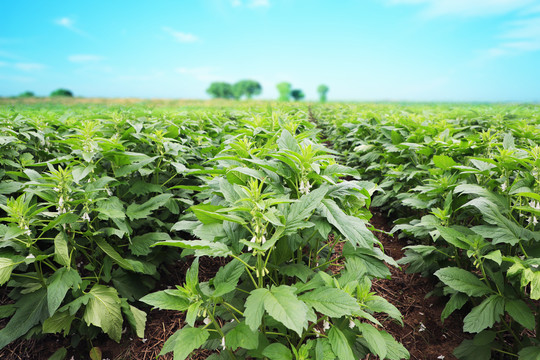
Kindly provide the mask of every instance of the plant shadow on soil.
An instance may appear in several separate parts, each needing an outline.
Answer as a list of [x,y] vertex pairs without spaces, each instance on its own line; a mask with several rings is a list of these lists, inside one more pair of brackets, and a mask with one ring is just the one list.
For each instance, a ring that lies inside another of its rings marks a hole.
[[[372,290],[389,301],[399,309],[403,316],[404,326],[384,317],[378,317],[385,329],[408,349],[412,360],[455,360],[452,352],[463,340],[472,337],[462,332],[463,313],[457,311],[442,323],[440,317],[447,299],[434,297],[425,298],[427,294],[432,291],[436,283],[434,279],[423,278],[417,274],[406,274],[403,269],[390,268],[392,279],[374,279]],[[157,358],[165,341],[176,331],[184,325],[184,314],[173,311],[151,310],[148,315],[144,339],[139,339],[133,334],[127,333],[123,335],[122,341],[118,344],[103,335],[93,341],[93,345],[101,349],[103,359],[118,360],[148,360]],[[9,360],[46,360],[61,346],[69,347],[70,340],[58,335],[47,335],[38,339],[18,340],[10,344],[0,351],[0,359]],[[407,245],[406,240],[385,233],[391,230],[391,225],[381,212],[373,210],[373,217],[370,222],[376,228],[386,232],[374,232],[385,248],[385,253],[397,260],[403,257],[403,247]],[[184,282],[185,271],[189,268],[192,258],[168,267],[168,274],[163,277],[160,289],[171,287]],[[213,277],[220,267],[227,263],[226,259],[200,258],[200,281],[205,281]],[[88,349],[82,352],[70,349],[66,360],[89,359]],[[206,349],[193,352],[188,359],[193,360],[205,359],[212,353]],[[0,299],[0,304],[7,303],[7,290],[3,289]],[[158,358],[162,360],[172,360],[174,354],[170,353]],[[0,323],[0,329],[8,322],[4,318]],[[375,355],[368,355],[364,360],[376,359]]]

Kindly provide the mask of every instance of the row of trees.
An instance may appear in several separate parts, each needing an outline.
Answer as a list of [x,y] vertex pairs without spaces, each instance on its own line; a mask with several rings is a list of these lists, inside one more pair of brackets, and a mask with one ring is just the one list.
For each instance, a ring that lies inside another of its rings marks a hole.
[[[51,92],[50,97],[73,97],[73,93],[69,90],[60,88],[62,89],[58,89]],[[26,91],[18,95],[18,97],[23,98],[27,98],[36,97],[35,93],[31,91]]]
[[244,95],[247,99],[251,99],[255,95],[259,95],[262,91],[262,86],[257,81],[251,80],[241,80],[234,84],[230,84],[225,82],[213,82],[207,90],[208,94],[215,98],[234,99],[241,99]]
[[[262,90],[262,87],[259,82],[252,80],[242,80],[234,84],[230,84],[225,82],[213,82],[207,90],[207,93],[214,98],[233,99],[240,99],[244,96],[250,100],[253,96],[261,94]],[[278,101],[289,101],[291,98],[295,101],[301,101],[305,96],[304,92],[300,89],[293,89],[291,84],[287,82],[282,82],[276,85],[279,93]],[[327,85],[322,84],[318,86],[317,90],[321,102],[326,102],[329,89]]]

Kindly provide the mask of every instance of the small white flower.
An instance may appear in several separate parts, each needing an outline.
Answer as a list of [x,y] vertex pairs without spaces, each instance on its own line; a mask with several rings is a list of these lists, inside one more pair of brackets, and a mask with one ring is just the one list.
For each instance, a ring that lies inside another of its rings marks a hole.
[[351,318],[349,321],[349,328],[352,329],[355,327],[355,324],[353,320]]
[[502,191],[506,191],[507,187],[506,181],[505,183],[504,181],[501,185],[501,187]]
[[88,213],[85,212],[82,217],[82,220],[90,221],[90,217]]
[[31,234],[31,230],[26,230],[24,233],[25,235],[30,236]]
[[58,202],[61,207],[62,207],[63,203],[64,205],[64,200],[62,194],[59,199],[59,202]]
[[531,267],[537,269],[539,265],[537,264],[532,264]]
[[59,192],[61,190],[59,188],[55,187],[52,189],[56,192]]
[[323,330],[325,331],[330,329],[330,323],[328,321],[324,320],[323,323]]
[[417,331],[422,332],[426,330],[426,329],[425,325],[421,322],[420,323],[419,330]]
[[263,244],[267,241],[266,240],[265,236],[262,236],[261,240],[261,244]]
[[113,192],[108,188],[106,188],[106,189],[108,196],[112,196],[113,194]]
[[442,360],[446,359],[445,358],[445,356],[443,355],[441,355],[437,357],[437,359]]
[[209,317],[206,317],[203,321],[204,324],[207,325],[211,323],[211,319],[210,321]]
[[225,338],[226,337],[222,337],[221,344],[222,349],[224,350],[226,349]]
[[32,254],[30,254],[25,258],[28,259],[32,259],[36,257]]
[[149,339],[144,338],[140,340],[143,342],[144,343]]

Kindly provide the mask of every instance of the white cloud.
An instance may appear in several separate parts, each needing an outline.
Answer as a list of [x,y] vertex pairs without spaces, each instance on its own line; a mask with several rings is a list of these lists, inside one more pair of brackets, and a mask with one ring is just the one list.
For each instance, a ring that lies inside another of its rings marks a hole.
[[28,72],[37,71],[38,71],[43,69],[47,67],[43,64],[37,63],[15,63],[13,66],[17,69]]
[[500,44],[493,48],[488,50],[487,54],[491,57],[497,57],[507,55],[514,55],[526,52],[536,51],[540,50],[540,17],[512,21],[506,24],[507,29],[498,37],[504,40]]
[[22,76],[4,75],[0,74],[0,79],[9,81],[14,82],[23,83],[27,83],[35,81],[35,79],[30,77]]
[[242,6],[242,1],[240,0],[231,0],[231,6],[236,7]]
[[75,23],[73,19],[66,17],[65,17],[55,20],[55,22],[56,24],[67,28],[71,30],[74,26],[74,22]]
[[484,16],[504,14],[513,11],[522,10],[535,3],[535,0],[388,0],[387,3],[391,5],[415,5],[424,7],[421,14],[427,17],[435,17],[452,15],[453,16]]
[[69,55],[68,57],[68,61],[76,63],[83,63],[96,62],[101,61],[105,59],[103,56],[90,54],[75,54],[73,55]]
[[169,34],[175,38],[177,42],[184,43],[192,43],[198,41],[199,39],[198,37],[192,34],[188,33],[180,32],[168,27],[163,27],[162,29]]
[[91,38],[92,38],[89,34],[81,30],[77,27],[75,25],[75,20],[71,18],[67,17],[63,17],[63,18],[56,19],[54,22],[55,24],[65,28],[84,37]]

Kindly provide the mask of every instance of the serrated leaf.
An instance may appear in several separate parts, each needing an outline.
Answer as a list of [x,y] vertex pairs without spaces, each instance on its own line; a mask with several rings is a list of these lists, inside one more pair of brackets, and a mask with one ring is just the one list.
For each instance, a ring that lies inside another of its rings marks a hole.
[[244,272],[244,265],[239,260],[235,259],[226,265],[220,268],[216,274],[213,280],[213,284],[215,289],[213,296],[222,296],[232,291],[236,288],[239,279]]
[[186,311],[189,306],[189,299],[187,299],[183,293],[177,290],[165,290],[152,293],[147,295],[141,298],[140,301],[162,310],[167,310]]
[[129,248],[133,255],[140,256],[144,256],[150,254],[151,250],[150,247],[158,242],[171,240],[170,234],[163,232],[151,232],[146,234],[133,237],[129,246]]
[[99,237],[95,237],[94,240],[95,242],[99,247],[104,252],[110,257],[119,265],[123,268],[127,270],[133,271],[135,270],[131,264],[125,259],[108,243],[103,239]]
[[196,250],[196,255],[201,256],[205,255],[207,256],[222,257],[226,257],[232,254],[231,250],[223,243],[215,242],[204,240],[171,240],[169,241],[158,242],[153,245],[156,246],[173,246],[183,248]]
[[268,289],[262,288],[252,290],[250,294],[247,298],[245,304],[244,317],[245,315],[245,321],[252,331],[256,331],[261,323],[264,312],[264,300],[269,293]]
[[259,342],[258,333],[250,329],[244,322],[240,322],[231,330],[226,334],[225,339],[226,346],[230,348],[234,351],[238,348],[248,349],[250,350],[258,348]]
[[498,295],[492,295],[486,299],[479,305],[473,308],[469,314],[463,320],[464,324],[463,329],[466,332],[477,333],[492,326],[497,321],[504,312],[504,298]]
[[76,289],[78,285],[83,281],[76,270],[64,267],[59,269],[48,279],[49,283],[47,287],[47,295],[49,314],[52,316],[60,306],[66,294],[69,289]]
[[540,346],[530,346],[524,348],[520,350],[518,354],[519,356],[518,360],[540,360]]
[[319,338],[316,340],[315,355],[315,360],[335,360],[336,356],[332,350],[332,348],[328,339],[326,338]]
[[159,355],[160,356],[172,351],[174,352],[174,360],[183,360],[192,353],[192,351],[202,346],[208,338],[210,334],[207,330],[202,328],[184,327],[171,336],[164,345],[162,350]]
[[325,315],[332,317],[340,317],[348,315],[351,315],[360,310],[357,300],[343,290],[330,287],[322,287],[299,296],[299,299],[311,306],[317,311]]
[[435,272],[435,275],[446,285],[457,291],[462,292],[470,296],[481,296],[490,293],[491,291],[477,276],[463,269],[452,267],[446,267]]
[[119,342],[121,337],[123,319],[121,313],[120,300],[118,296],[117,291],[113,288],[97,284],[92,287],[88,294],[90,296],[84,313],[83,318],[88,325],[94,325],[103,329],[104,332],[117,342]]
[[454,294],[453,294],[445,306],[445,307],[441,313],[441,322],[444,322],[445,319],[456,310],[461,309],[464,304],[469,300],[468,296],[463,293],[459,292],[458,292]]
[[42,288],[34,292],[23,296],[16,302],[17,310],[5,327],[0,330],[0,349],[27,333],[31,328],[48,317],[46,289]]
[[124,314],[128,322],[135,331],[137,336],[140,338],[144,338],[144,333],[146,324],[147,314],[143,311],[133,306],[128,304],[128,303],[125,299],[121,299],[121,307]]
[[291,360],[293,359],[291,351],[287,347],[280,343],[273,343],[268,346],[263,350],[262,354],[267,357],[271,360]]
[[0,285],[2,285],[9,281],[13,269],[19,264],[13,260],[13,259],[5,257],[0,257]]
[[358,246],[364,248],[371,248],[373,244],[378,242],[374,235],[367,229],[363,221],[356,217],[345,214],[337,204],[333,200],[327,199],[322,199],[321,204],[322,215],[326,218],[328,222],[334,226],[342,235],[350,241],[352,245],[356,247]]
[[307,318],[308,308],[305,303],[298,299],[294,292],[294,289],[286,285],[276,286],[272,287],[268,294],[264,298],[264,307],[268,314],[276,320],[280,322],[288,328],[296,332],[300,336],[302,336],[303,329],[307,327]]
[[362,334],[368,346],[371,351],[382,359],[386,358],[387,351],[386,342],[384,338],[380,332],[376,328],[371,325],[366,323],[362,323],[355,319],[355,324]]
[[68,244],[68,238],[64,231],[60,231],[56,236],[54,240],[54,244],[55,250],[54,258],[57,263],[64,266],[70,266],[70,260]]
[[76,318],[74,317],[76,316],[69,314],[68,310],[63,312],[58,311],[52,316],[46,319],[43,323],[42,327],[43,333],[54,333],[63,332],[65,337],[68,335],[70,330],[72,321]]
[[334,326],[328,331],[328,337],[332,350],[339,360],[355,360],[351,347],[347,339],[341,330]]
[[165,203],[174,195],[170,194],[161,194],[154,197],[142,204],[130,204],[126,210],[126,214],[131,220],[135,220],[145,218],[149,216],[153,211],[165,205]]
[[506,300],[505,305],[505,311],[516,321],[524,327],[530,330],[535,330],[535,317],[531,309],[527,305],[524,301],[520,300]]
[[437,167],[444,170],[448,170],[450,169],[457,164],[451,157],[444,155],[434,155],[433,157],[433,161],[436,167]]
[[410,355],[407,349],[401,344],[394,339],[391,335],[384,331],[379,332],[385,341],[387,350],[386,359],[392,360],[396,360],[409,359]]

